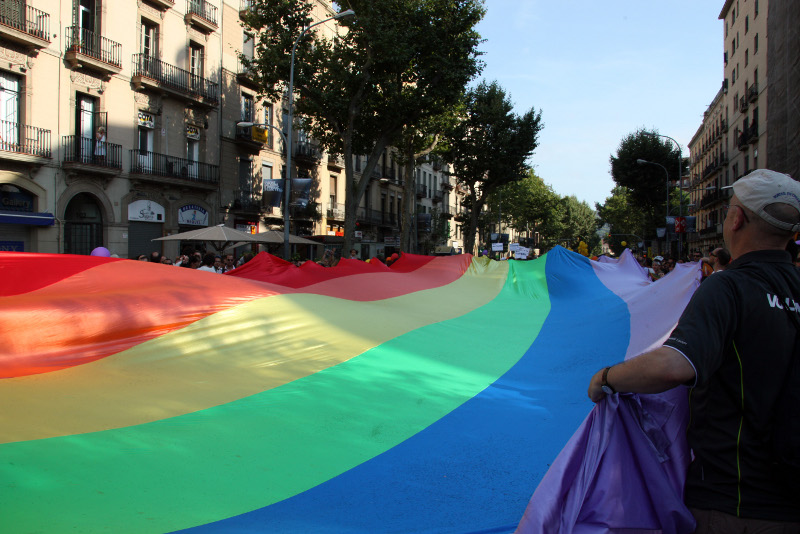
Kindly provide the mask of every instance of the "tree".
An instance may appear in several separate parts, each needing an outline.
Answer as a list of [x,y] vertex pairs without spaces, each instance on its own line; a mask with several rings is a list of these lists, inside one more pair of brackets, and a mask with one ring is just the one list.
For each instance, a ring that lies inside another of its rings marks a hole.
[[417,124],[406,126],[401,133],[397,148],[397,160],[400,165],[403,176],[403,204],[401,210],[401,250],[407,252],[412,251],[412,239],[411,231],[414,225],[412,218],[415,214],[416,175],[415,170],[417,163],[431,155],[438,157],[447,147],[442,134],[457,123],[461,107],[457,105],[439,115],[420,120]]
[[599,238],[596,234],[598,227],[598,220],[595,211],[584,201],[580,201],[573,195],[562,198],[563,208],[564,233],[559,240],[567,243],[571,249],[573,247],[577,248],[580,242],[584,241],[593,249],[599,242]]
[[495,82],[489,84],[483,82],[467,92],[465,102],[465,117],[447,133],[449,148],[444,158],[452,165],[457,181],[467,187],[468,192],[464,199],[464,206],[467,212],[464,233],[464,250],[472,252],[475,246],[475,235],[479,221],[479,216],[491,194],[504,185],[524,178],[528,172],[527,161],[536,147],[538,134],[541,128],[541,114],[532,109],[521,116],[514,114],[512,105],[504,90]]
[[626,248],[620,244],[624,241],[627,242],[636,236],[643,236],[645,220],[644,213],[638,209],[632,201],[630,191],[627,187],[617,186],[612,191],[612,195],[606,199],[605,203],[596,205],[601,225],[609,225],[609,235],[606,240],[614,254],[619,254]]
[[[403,128],[440,114],[458,101],[466,85],[482,69],[477,50],[480,37],[474,28],[484,15],[482,0],[397,0],[376,2],[372,0],[348,0],[348,6],[357,13],[353,20],[339,22],[347,29],[331,39],[309,33],[299,42],[296,53],[294,87],[298,97],[295,108],[303,128],[331,154],[344,156],[346,181],[345,200],[345,251],[352,246],[358,205],[366,190],[373,170],[387,146],[396,141]],[[289,80],[291,49],[296,39],[311,22],[312,1],[306,0],[254,0],[244,18],[245,28],[256,36],[256,54],[252,63],[241,56],[246,66],[250,68],[263,96],[272,100],[280,98]],[[367,161],[360,179],[355,181],[352,156],[358,154],[367,154]]]
[[[527,174],[520,180],[504,185],[492,193],[486,204],[486,219],[494,224],[501,215],[504,224],[531,238],[537,231],[543,239],[552,238],[558,238],[563,230],[562,226],[561,197],[532,170],[528,170]],[[553,222],[558,222],[558,228],[554,228]],[[499,207],[500,213],[496,213]]]
[[[639,228],[654,236],[656,227],[665,225],[667,202],[668,181],[674,183],[680,179],[677,162],[680,155],[679,150],[668,140],[658,136],[657,132],[641,129],[623,138],[617,150],[617,156],[610,156],[611,174],[616,185],[627,188],[630,205],[641,211],[644,217],[643,225]],[[681,161],[681,175],[687,171],[688,165],[685,161]],[[663,166],[636,163],[640,159]]]

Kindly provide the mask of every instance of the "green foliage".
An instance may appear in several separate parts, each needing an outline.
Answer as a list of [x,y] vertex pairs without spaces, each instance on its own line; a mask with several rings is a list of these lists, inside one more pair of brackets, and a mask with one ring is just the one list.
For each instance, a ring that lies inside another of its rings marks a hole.
[[473,251],[475,233],[478,226],[478,217],[491,194],[502,186],[524,178],[529,170],[527,163],[537,145],[538,133],[542,127],[541,114],[532,109],[520,116],[513,113],[513,106],[505,92],[496,82],[491,83],[481,82],[478,86],[468,91],[465,98],[466,117],[447,133],[449,148],[444,158],[453,165],[453,171],[459,183],[466,185],[469,193],[463,201],[468,214],[464,230],[464,246],[467,251]]
[[[643,224],[638,230],[646,229],[649,235],[655,236],[655,227],[664,226],[666,218],[668,182],[678,181],[680,176],[678,167],[680,152],[668,139],[660,137],[654,130],[639,129],[623,138],[617,150],[617,154],[610,157],[612,179],[617,185],[627,189],[631,205],[644,214]],[[685,173],[689,167],[686,161],[681,161],[680,173]],[[636,162],[641,159],[653,164],[640,164]]]
[[605,239],[614,254],[619,254],[626,248],[620,244],[624,241],[630,242],[635,240],[635,235],[642,236],[645,222],[645,215],[635,204],[628,188],[617,185],[612,191],[612,195],[606,199],[604,205],[597,204],[597,209],[601,225],[608,225],[610,235]]
[[[386,147],[395,142],[404,126],[416,124],[443,113],[459,101],[466,85],[482,68],[477,47],[481,39],[475,28],[485,11],[481,0],[390,0],[377,2],[370,0],[348,0],[347,6],[356,12],[355,18],[338,21],[344,28],[331,40],[314,31],[308,32],[297,45],[294,67],[295,112],[306,131],[330,153],[345,156],[345,173],[349,184],[355,180],[351,155],[366,154],[368,158],[362,177],[355,186],[346,188],[345,211],[345,249],[351,246],[355,221],[355,211],[369,183],[369,175]],[[255,60],[251,63],[242,58],[253,73],[262,95],[273,101],[280,99],[289,79],[292,45],[311,20],[312,1],[304,0],[255,0],[244,18],[245,28],[257,36]]]

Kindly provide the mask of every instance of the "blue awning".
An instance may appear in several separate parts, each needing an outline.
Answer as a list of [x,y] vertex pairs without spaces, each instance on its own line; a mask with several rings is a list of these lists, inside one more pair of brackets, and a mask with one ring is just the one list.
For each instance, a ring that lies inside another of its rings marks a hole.
[[22,212],[8,211],[0,210],[0,223],[11,224],[17,224],[41,226],[50,226],[54,225],[55,220],[53,215],[49,213]]

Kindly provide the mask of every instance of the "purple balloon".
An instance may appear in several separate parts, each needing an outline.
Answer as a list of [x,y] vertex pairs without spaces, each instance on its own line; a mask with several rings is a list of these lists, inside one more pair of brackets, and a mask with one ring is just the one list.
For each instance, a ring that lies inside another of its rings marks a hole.
[[97,247],[91,251],[90,255],[93,256],[106,257],[110,257],[111,255],[110,251],[107,248],[103,247]]

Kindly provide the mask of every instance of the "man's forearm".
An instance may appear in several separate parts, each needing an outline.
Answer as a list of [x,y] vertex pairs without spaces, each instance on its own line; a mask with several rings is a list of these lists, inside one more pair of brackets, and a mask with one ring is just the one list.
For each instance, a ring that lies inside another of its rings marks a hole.
[[[614,365],[609,369],[606,382],[618,392],[653,393],[662,392],[694,379],[695,371],[693,367],[681,353],[669,347],[662,347],[631,359]],[[594,403],[602,399],[605,395],[601,388],[603,370],[599,370],[591,379],[588,394]]]

